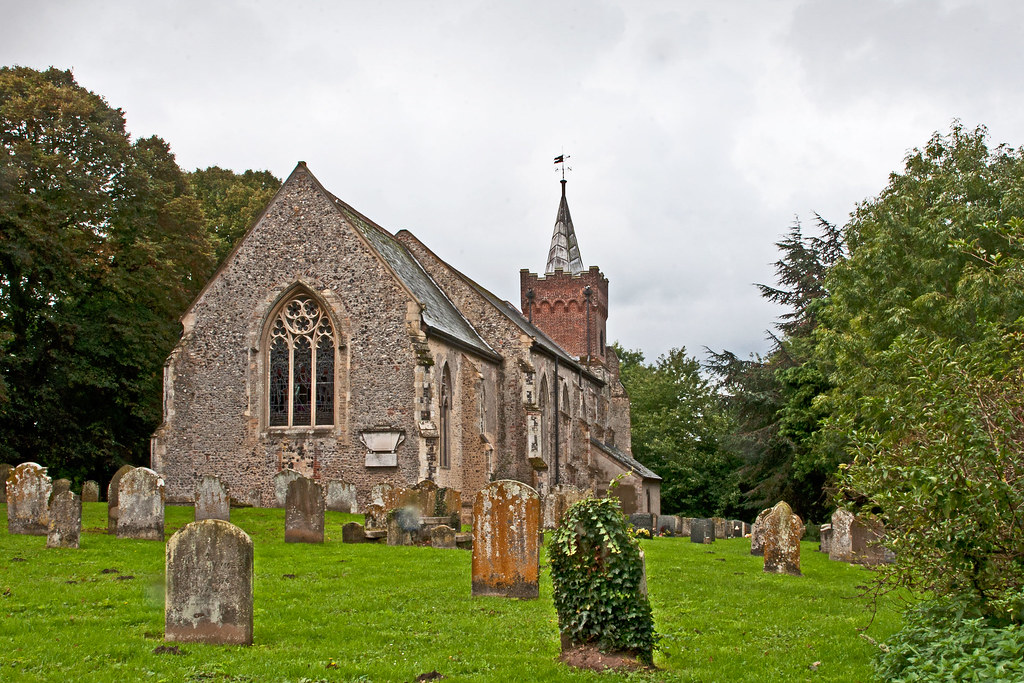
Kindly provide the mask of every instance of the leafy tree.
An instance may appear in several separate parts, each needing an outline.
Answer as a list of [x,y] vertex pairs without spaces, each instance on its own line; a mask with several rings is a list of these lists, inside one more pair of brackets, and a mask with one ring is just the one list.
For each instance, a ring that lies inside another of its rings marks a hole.
[[674,349],[651,364],[644,363],[643,352],[624,350],[616,345],[616,354],[620,357],[622,381],[631,399],[631,417],[633,452],[637,458],[663,478],[661,493],[662,509],[690,516],[705,516],[713,514],[731,514],[740,502],[737,481],[738,460],[720,448],[720,438],[730,427],[713,385],[701,374],[699,361],[686,355],[685,349]]
[[212,252],[205,235],[201,209],[165,142],[156,138],[130,141],[121,111],[110,107],[102,98],[78,86],[70,72],[52,69],[42,72],[20,67],[0,69],[0,332],[0,460],[35,460],[52,468],[55,474],[79,479],[104,477],[120,462],[143,462],[149,436],[158,422],[162,363],[178,335],[177,318],[200,286]]
[[778,286],[757,285],[765,299],[787,307],[776,326],[782,336],[770,335],[776,344],[768,356],[741,359],[729,351],[709,352],[708,368],[719,377],[719,385],[737,426],[726,442],[745,463],[741,483],[749,515],[785,499],[801,517],[821,519],[827,514],[828,501],[823,489],[837,462],[836,451],[812,448],[825,413],[820,397],[830,386],[821,359],[815,355],[814,333],[820,311],[829,294],[824,282],[830,269],[845,256],[841,231],[834,225],[816,215],[818,235],[805,235],[799,220],[777,244],[783,256],[775,263]]
[[280,180],[267,171],[257,171],[247,170],[240,174],[215,166],[190,172],[188,177],[196,197],[200,200],[206,220],[207,232],[216,245],[215,262],[220,263],[258,217],[282,184]]
[[880,511],[887,524],[887,543],[897,550],[896,561],[879,575],[888,584],[963,596],[990,618],[1024,623],[1024,481],[1022,477],[1024,408],[1022,334],[1024,300],[1024,154],[1002,146],[989,151],[984,128],[966,131],[956,123],[948,135],[935,134],[924,149],[909,154],[903,174],[893,174],[883,193],[859,207],[846,229],[850,257],[832,269],[827,281],[831,295],[823,315],[820,350],[835,360],[826,433],[845,443],[853,457],[843,481],[842,495],[849,503]]

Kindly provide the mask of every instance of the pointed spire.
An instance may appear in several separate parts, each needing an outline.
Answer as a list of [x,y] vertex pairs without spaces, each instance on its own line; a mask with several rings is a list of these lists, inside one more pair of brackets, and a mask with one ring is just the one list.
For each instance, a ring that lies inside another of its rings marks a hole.
[[583,272],[584,268],[566,198],[566,179],[561,179],[562,193],[548,255],[545,273],[554,273],[557,268],[573,274]]

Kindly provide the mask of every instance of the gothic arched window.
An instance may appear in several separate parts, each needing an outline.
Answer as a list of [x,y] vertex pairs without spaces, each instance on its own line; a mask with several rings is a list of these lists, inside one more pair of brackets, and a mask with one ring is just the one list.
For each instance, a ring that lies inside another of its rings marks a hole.
[[449,366],[445,363],[442,373],[440,392],[440,443],[439,466],[445,468],[450,468],[450,443],[452,394],[452,384]]
[[298,294],[287,302],[272,321],[268,347],[269,380],[268,385],[269,427],[306,426],[333,426],[335,419],[335,337],[330,320],[319,304],[308,295]]

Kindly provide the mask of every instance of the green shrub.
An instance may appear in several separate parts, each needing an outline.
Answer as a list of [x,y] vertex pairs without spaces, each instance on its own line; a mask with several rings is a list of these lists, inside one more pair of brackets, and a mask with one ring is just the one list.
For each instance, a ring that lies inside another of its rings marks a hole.
[[875,662],[875,669],[880,679],[891,682],[1004,681],[1024,681],[1024,628],[1016,624],[1000,625],[982,616],[977,608],[972,609],[965,600],[940,599],[928,602],[907,612],[905,627],[891,638]]
[[601,651],[618,651],[630,653],[646,664],[653,664],[653,650],[657,640],[649,601],[641,589],[643,569],[638,541],[630,534],[630,527],[616,499],[584,499],[569,507],[552,536],[549,550],[554,602],[563,639],[576,643],[596,645]]

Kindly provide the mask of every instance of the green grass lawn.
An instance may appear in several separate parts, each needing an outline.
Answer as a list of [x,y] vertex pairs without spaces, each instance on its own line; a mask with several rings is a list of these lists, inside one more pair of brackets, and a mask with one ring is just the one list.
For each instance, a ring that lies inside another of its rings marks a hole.
[[[808,542],[802,548],[803,578],[763,574],[761,558],[750,556],[748,539],[725,540],[706,547],[676,537],[645,541],[650,596],[663,647],[656,655],[657,671],[628,675],[576,672],[557,662],[558,634],[549,574],[544,568],[539,601],[470,597],[470,552],[458,550],[341,544],[341,525],[362,517],[328,512],[325,545],[284,544],[284,511],[275,509],[235,509],[231,519],[255,541],[255,632],[253,647],[179,644],[182,654],[153,653],[163,642],[164,543],[117,539],[106,534],[106,504],[84,504],[82,542],[79,550],[47,550],[44,537],[13,536],[0,529],[0,681],[72,680],[91,681],[408,681],[435,670],[452,681],[869,681],[873,648],[860,633],[882,641],[899,627],[899,615],[886,603],[872,622],[860,595],[872,576],[866,569],[830,562]],[[192,520],[192,508],[168,507],[166,536]],[[0,504],[0,520],[6,521],[6,508]]]

